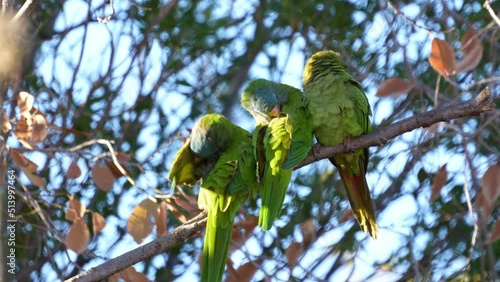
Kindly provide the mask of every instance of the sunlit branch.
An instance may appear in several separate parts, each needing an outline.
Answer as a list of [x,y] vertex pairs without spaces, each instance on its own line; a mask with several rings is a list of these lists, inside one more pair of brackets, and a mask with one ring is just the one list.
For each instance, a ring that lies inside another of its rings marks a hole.
[[419,128],[426,128],[438,122],[447,121],[463,117],[479,115],[480,113],[493,110],[495,105],[490,98],[490,92],[487,87],[473,99],[463,102],[459,102],[441,107],[435,110],[417,114],[413,116],[395,123],[391,125],[362,136],[351,140],[349,149],[343,145],[331,147],[324,147],[318,144],[315,145],[314,154],[310,153],[296,168],[310,164],[319,160],[331,157],[337,154],[350,152],[348,151],[375,146],[379,146],[385,144],[389,140],[410,131]]
[[126,268],[146,259],[164,252],[166,250],[182,243],[189,238],[193,236],[205,227],[207,212],[201,212],[200,214],[186,223],[176,228],[171,232],[164,236],[160,237],[155,240],[108,261],[98,266],[92,268],[69,279],[65,280],[65,282],[70,282],[77,281],[81,282],[88,281],[100,281]]
[[17,21],[26,11],[28,8],[33,2],[32,0],[27,0],[23,5],[21,8],[14,17],[13,20],[13,21]]
[[496,15],[494,11],[489,4],[492,1],[490,0],[486,0],[483,6],[485,7],[490,14],[491,16],[498,25],[500,26],[500,20],[497,15]]

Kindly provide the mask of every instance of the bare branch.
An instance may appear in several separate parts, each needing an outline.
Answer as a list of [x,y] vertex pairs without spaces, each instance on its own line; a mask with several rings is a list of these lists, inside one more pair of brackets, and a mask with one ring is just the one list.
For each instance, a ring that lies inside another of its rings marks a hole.
[[14,17],[13,20],[14,21],[20,20],[18,19],[25,13],[28,8],[33,2],[32,0],[27,0],[23,5],[21,8]]
[[192,223],[187,223],[178,227],[166,235],[126,253],[97,266],[69,279],[65,280],[65,282],[71,282],[100,281],[116,273],[145,259],[161,253],[168,249],[180,244],[197,233],[205,227],[207,212],[202,212],[190,221]]
[[489,4],[492,1],[490,0],[486,0],[483,6],[485,7],[490,14],[491,16],[497,24],[498,25],[500,26],[500,20],[498,16],[495,13]]
[[[490,111],[495,108],[495,104],[491,101],[489,89],[485,88],[477,97],[465,102],[459,102],[434,110],[418,114],[412,117],[402,120],[384,128],[352,140],[350,149],[352,150],[377,146],[385,144],[388,140],[415,129],[423,127],[427,127],[438,122],[447,121],[458,118],[477,115],[483,112]],[[181,244],[187,239],[193,236],[205,227],[207,213],[203,212],[185,224],[178,227],[168,234],[98,266],[65,281],[67,282],[100,281],[138,262],[163,252],[172,247]],[[295,169],[315,162],[321,159],[332,157],[336,154],[350,152],[343,145],[332,147],[322,147],[317,145],[319,148],[315,154],[311,153],[302,163],[298,165]]]

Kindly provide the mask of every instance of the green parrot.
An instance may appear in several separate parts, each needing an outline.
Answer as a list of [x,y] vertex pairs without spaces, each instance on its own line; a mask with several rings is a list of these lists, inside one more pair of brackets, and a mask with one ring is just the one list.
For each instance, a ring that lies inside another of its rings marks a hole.
[[291,177],[293,167],[300,163],[308,154],[312,146],[313,138],[312,130],[303,105],[303,96],[301,91],[285,84],[276,83],[263,79],[259,79],[251,82],[243,92],[241,102],[243,107],[253,116],[257,123],[253,136],[255,155],[257,160],[258,180],[262,185],[262,201],[258,224],[264,230],[268,230],[272,227],[274,220],[279,217]]
[[[307,62],[303,74],[304,101],[311,118],[312,129],[319,143],[324,146],[333,146],[343,144],[349,147],[350,138],[358,137],[371,131],[371,125],[369,117],[371,113],[370,106],[366,96],[359,83],[348,73],[339,53],[332,51],[321,51],[314,54]],[[347,196],[354,214],[362,230],[369,233],[376,240],[378,229],[374,209],[365,175],[366,173],[369,155],[368,149],[360,149],[351,153],[341,154],[329,159],[331,163],[337,167],[345,187]]]
[[222,281],[224,270],[226,263],[235,215],[240,206],[251,196],[255,197],[258,190],[256,175],[256,163],[252,150],[252,137],[247,131],[232,123],[222,115],[216,114],[207,114],[198,120],[191,131],[191,135],[175,156],[169,177],[173,184],[181,183],[192,186],[201,178],[200,190],[198,197],[198,204],[200,208],[207,210],[208,214],[203,252],[203,256],[201,272],[201,281]]

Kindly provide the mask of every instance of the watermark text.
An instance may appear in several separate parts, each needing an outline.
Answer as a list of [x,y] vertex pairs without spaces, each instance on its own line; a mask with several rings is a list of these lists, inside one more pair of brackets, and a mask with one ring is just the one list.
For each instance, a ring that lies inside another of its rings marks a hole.
[[7,229],[7,260],[6,258],[8,268],[7,269],[8,272],[14,275],[16,267],[16,258],[15,254],[16,246],[16,225],[17,221],[16,216],[16,193],[15,189],[16,185],[16,176],[14,170],[8,170],[7,177],[7,221],[6,225]]

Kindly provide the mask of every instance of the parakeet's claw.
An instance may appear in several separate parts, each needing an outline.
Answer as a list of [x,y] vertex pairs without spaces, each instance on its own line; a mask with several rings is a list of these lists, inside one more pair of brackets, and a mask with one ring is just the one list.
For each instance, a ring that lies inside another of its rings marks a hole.
[[382,146],[386,144],[388,141],[388,139],[386,138],[380,138],[378,141],[378,146]]
[[354,150],[352,148],[351,141],[351,137],[346,137],[344,140],[343,144],[346,150],[350,153],[354,153]]
[[311,151],[316,160],[319,161],[320,159],[319,157],[321,146],[319,143],[317,143],[312,146],[312,150]]

